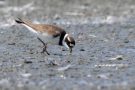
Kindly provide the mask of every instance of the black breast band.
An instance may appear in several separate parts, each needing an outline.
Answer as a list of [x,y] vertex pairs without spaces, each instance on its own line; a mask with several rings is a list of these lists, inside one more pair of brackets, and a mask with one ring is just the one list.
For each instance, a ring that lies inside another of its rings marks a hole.
[[66,33],[65,31],[62,31],[61,36],[60,34],[59,45],[62,46],[64,44],[62,42]]

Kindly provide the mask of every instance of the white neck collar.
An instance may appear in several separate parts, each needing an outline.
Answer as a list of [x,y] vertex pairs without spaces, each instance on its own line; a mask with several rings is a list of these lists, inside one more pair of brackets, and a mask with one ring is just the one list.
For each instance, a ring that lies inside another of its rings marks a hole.
[[67,48],[69,49],[69,48],[66,42],[65,41],[65,40],[68,35],[69,34],[65,34],[63,41],[63,45]]
[[63,40],[65,40],[65,38],[69,35],[67,34],[66,33]]

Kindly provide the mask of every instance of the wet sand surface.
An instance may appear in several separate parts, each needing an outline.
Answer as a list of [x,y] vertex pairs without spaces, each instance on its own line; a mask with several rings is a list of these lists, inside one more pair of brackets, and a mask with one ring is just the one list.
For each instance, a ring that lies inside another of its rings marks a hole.
[[[135,90],[134,82],[135,83],[135,38],[135,0],[0,0],[0,64],[0,89],[3,90],[91,90]],[[62,51],[61,47],[56,45],[54,46],[49,44],[48,49],[51,55],[41,54],[40,52],[42,49],[42,44],[38,41],[36,37],[24,27],[15,23],[14,20],[17,17],[22,17],[27,18],[31,20],[36,23],[41,23],[54,24],[59,26],[63,28],[74,37],[76,41],[76,45],[71,56],[67,50]]]

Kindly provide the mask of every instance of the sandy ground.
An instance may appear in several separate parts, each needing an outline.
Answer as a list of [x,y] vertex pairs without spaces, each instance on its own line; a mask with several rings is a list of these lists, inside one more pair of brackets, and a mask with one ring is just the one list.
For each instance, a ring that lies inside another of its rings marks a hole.
[[[3,90],[91,90],[135,90],[134,82],[135,83],[135,31],[135,1],[133,0],[1,0],[0,3],[0,61],[0,89]],[[59,26],[63,28],[75,38],[76,42],[76,46],[73,50],[72,55],[69,55],[67,50],[63,51],[60,46],[55,46],[49,45],[48,50],[51,54],[50,56],[39,53],[42,49],[42,44],[38,41],[36,37],[24,27],[15,23],[14,20],[17,17],[24,17],[29,19],[36,23],[45,23],[54,24]]]

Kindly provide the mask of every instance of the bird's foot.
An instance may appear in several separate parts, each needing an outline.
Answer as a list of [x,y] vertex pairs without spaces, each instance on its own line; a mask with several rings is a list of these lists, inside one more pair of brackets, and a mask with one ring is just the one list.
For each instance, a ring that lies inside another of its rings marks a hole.
[[42,54],[46,52],[47,55],[51,55],[50,54],[46,49],[46,48],[45,46],[41,52]]

